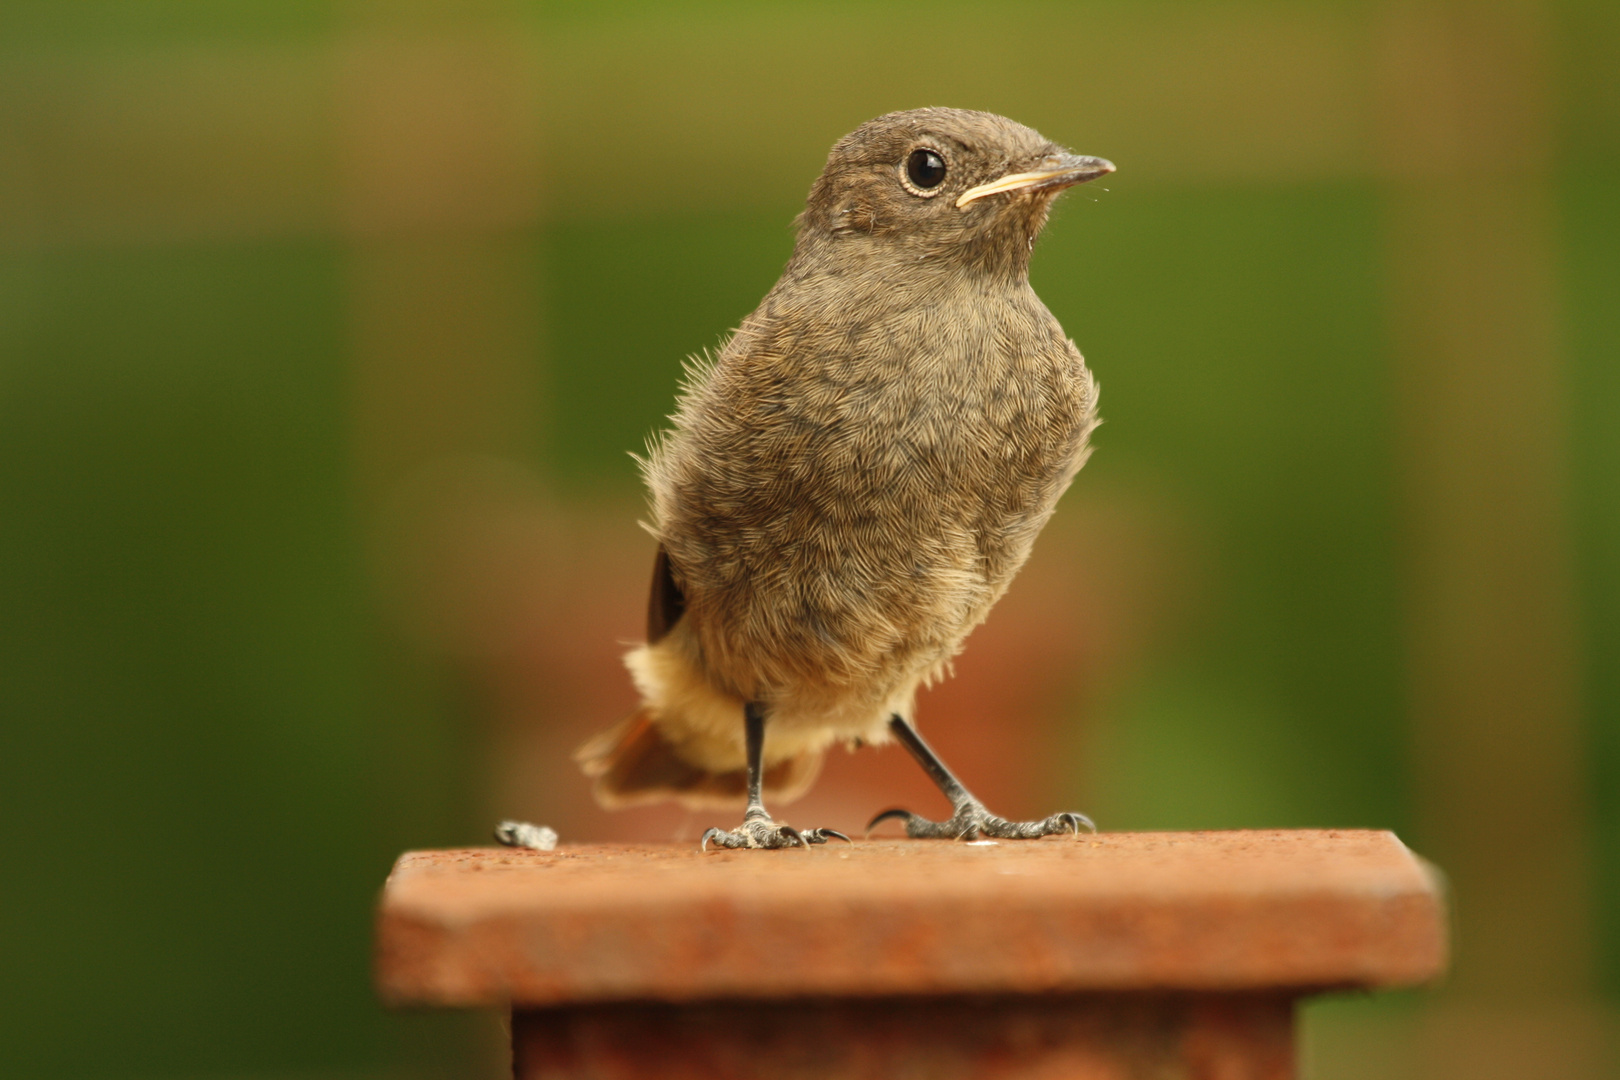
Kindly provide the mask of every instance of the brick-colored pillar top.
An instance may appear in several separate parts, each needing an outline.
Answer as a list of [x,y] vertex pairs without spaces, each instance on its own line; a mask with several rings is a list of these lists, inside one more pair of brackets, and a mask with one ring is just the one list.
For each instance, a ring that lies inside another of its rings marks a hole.
[[1294,990],[1411,985],[1435,978],[1447,960],[1444,906],[1434,874],[1390,833],[1363,830],[1104,834],[992,845],[886,839],[785,851],[699,852],[695,844],[563,846],[550,853],[491,849],[412,852],[401,857],[385,888],[379,913],[377,975],[384,998],[395,1004],[525,1007],[605,1001],[1106,990]]

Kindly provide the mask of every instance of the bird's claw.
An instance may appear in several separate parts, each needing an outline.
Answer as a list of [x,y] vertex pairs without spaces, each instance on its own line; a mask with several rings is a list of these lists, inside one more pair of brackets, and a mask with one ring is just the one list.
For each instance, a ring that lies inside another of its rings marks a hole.
[[869,838],[873,828],[884,821],[898,819],[909,822],[916,816],[911,812],[902,808],[891,808],[876,815],[866,826],[865,835]]
[[700,839],[700,850],[706,850],[711,841],[719,848],[738,849],[748,848],[763,849],[779,849],[801,846],[807,849],[812,845],[823,844],[834,838],[853,843],[848,836],[835,830],[820,828],[801,831],[788,825],[775,823],[767,818],[749,818],[738,829],[727,831],[711,826]]
[[884,811],[873,818],[867,827],[867,834],[882,821],[897,819],[904,820],[908,837],[918,839],[951,839],[972,840],[982,836],[1004,839],[1035,839],[1043,836],[1066,833],[1080,834],[1082,826],[1093,833],[1097,831],[1094,823],[1086,815],[1075,812],[1059,812],[1039,821],[1013,822],[989,813],[982,804],[975,801],[961,804],[950,819],[938,822],[922,818],[907,810],[898,808]]
[[1072,827],[1073,835],[1080,836],[1082,825],[1090,833],[1095,834],[1098,830],[1093,820],[1086,815],[1076,812],[1061,812],[1053,817],[1067,823]]

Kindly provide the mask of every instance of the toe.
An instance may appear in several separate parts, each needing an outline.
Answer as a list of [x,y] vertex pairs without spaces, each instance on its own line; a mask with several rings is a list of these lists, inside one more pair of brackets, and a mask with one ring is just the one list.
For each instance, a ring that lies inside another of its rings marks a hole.
[[888,820],[901,820],[907,822],[909,832],[909,824],[915,819],[915,815],[911,812],[902,808],[891,808],[880,813],[873,818],[866,827],[866,833],[868,837],[877,825]]
[[700,838],[700,850],[705,850],[712,845],[718,848],[735,849],[784,849],[798,847],[808,848],[814,844],[824,844],[834,837],[851,843],[849,837],[835,830],[819,829],[802,831],[789,826],[762,819],[746,821],[738,829],[729,831],[714,827],[707,829]]
[[1096,824],[1087,816],[1076,812],[1065,812],[1057,816],[1061,825],[1078,836],[1083,828],[1092,833],[1097,833]]
[[712,827],[704,833],[700,841],[700,850],[706,850],[707,846],[712,845],[724,849],[743,849],[759,846],[752,835],[745,830],[723,830],[717,827]]

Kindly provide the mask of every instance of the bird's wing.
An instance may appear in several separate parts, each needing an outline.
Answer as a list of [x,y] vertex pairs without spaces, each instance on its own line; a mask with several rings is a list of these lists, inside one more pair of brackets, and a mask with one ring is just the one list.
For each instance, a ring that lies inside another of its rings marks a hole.
[[670,561],[665,548],[660,543],[656,556],[648,604],[647,641],[649,645],[657,643],[671,630],[685,611],[685,598],[673,575]]

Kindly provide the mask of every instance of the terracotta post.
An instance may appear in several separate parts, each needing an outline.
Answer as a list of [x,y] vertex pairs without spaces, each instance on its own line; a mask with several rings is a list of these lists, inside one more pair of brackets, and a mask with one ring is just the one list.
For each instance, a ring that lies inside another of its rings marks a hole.
[[401,858],[384,891],[378,924],[378,985],[391,1004],[511,1008],[515,1076],[523,1080],[578,1078],[1163,1077],[1282,1080],[1293,1075],[1295,1000],[1326,989],[1404,986],[1434,979],[1446,963],[1445,915],[1433,874],[1390,833],[1305,831],[1102,835],[1018,844],[972,844],[884,840],[804,851],[699,853],[693,846],[565,846],[549,853],[483,849],[409,853]]

